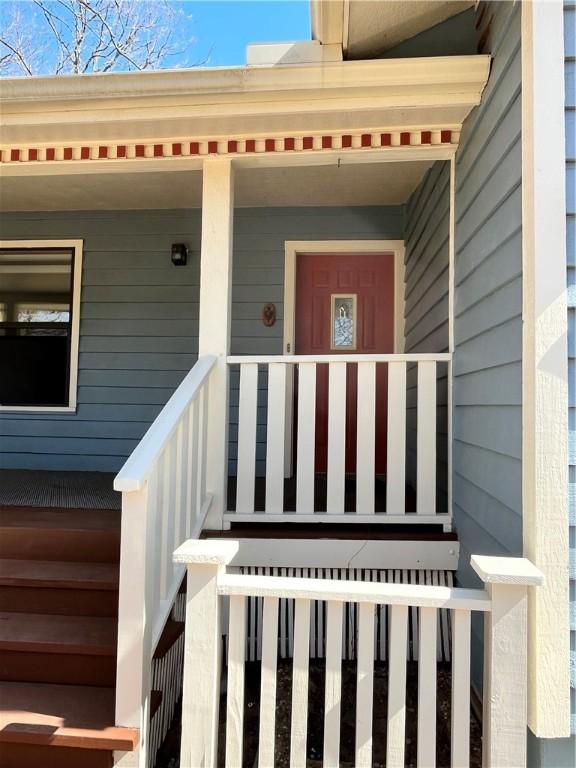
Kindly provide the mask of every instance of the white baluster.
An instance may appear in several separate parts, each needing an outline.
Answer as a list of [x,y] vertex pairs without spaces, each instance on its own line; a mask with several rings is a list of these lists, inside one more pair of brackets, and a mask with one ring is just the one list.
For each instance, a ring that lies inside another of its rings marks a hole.
[[286,382],[286,363],[270,363],[268,374],[268,408],[267,431],[266,472],[266,495],[265,508],[267,513],[280,513],[284,511],[284,458],[285,434]]
[[416,510],[418,514],[435,514],[436,510],[436,379],[436,362],[432,361],[418,362],[417,424],[417,499]]
[[465,768],[469,767],[470,745],[470,646],[471,616],[469,611],[461,610],[452,610],[453,624],[452,669],[452,702],[451,709],[452,713],[451,732],[451,762],[452,768]]
[[391,605],[390,610],[389,679],[388,704],[388,731],[386,768],[404,768],[405,753],[406,685],[406,661],[408,609],[406,605]]
[[242,765],[243,743],[244,695],[245,652],[246,648],[246,598],[241,596],[231,596],[228,638],[228,670],[226,732],[226,768],[237,768]]
[[245,364],[240,366],[240,378],[238,436],[237,485],[236,511],[240,513],[249,513],[254,511],[255,478],[257,420],[258,364]]
[[376,364],[372,362],[358,363],[357,384],[357,443],[356,466],[356,513],[361,514],[370,514],[375,512],[375,444],[376,404]]
[[325,708],[324,735],[324,768],[339,768],[340,733],[341,689],[342,632],[343,603],[330,600],[327,604],[326,640]]
[[370,768],[372,764],[372,744],[373,736],[372,732],[374,665],[374,656],[375,652],[374,641],[375,617],[375,606],[371,603],[361,603],[358,607],[358,636],[357,669],[356,724],[356,757],[355,764],[356,768]]
[[406,362],[391,362],[388,368],[388,414],[387,437],[387,487],[386,512],[390,515],[405,515],[406,433]]
[[328,424],[327,492],[327,512],[333,514],[343,513],[345,500],[345,470],[346,436],[346,363],[338,362],[329,364]]
[[418,682],[418,719],[417,742],[417,762],[418,768],[434,768],[436,763],[436,716],[437,632],[437,608],[421,607],[419,613],[419,633]]
[[310,620],[310,601],[296,598],[295,603],[294,634],[292,696],[291,744],[290,751],[290,768],[306,768],[307,758],[306,750],[307,746],[308,692],[309,668]]
[[274,766],[275,746],[275,729],[277,665],[278,627],[278,617],[279,599],[274,598],[264,598],[263,613],[262,641],[261,682],[260,712],[258,765],[262,767]]
[[298,368],[298,416],[297,439],[297,486],[296,511],[304,514],[314,512],[315,453],[316,390],[316,363],[301,363]]

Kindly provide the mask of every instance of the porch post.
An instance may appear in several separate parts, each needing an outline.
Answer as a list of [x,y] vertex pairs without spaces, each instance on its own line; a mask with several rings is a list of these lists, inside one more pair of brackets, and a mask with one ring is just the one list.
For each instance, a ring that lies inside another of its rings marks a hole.
[[221,601],[218,595],[218,576],[226,571],[226,567],[238,552],[238,542],[223,540],[188,540],[175,551],[173,557],[174,562],[187,565],[187,595],[184,649],[184,662],[181,751],[180,765],[184,768],[215,768],[217,763],[222,639],[221,614]]
[[218,358],[212,377],[209,390],[207,445],[206,489],[213,497],[212,505],[206,521],[206,527],[220,530],[223,526],[223,515],[226,510],[228,446],[228,370],[226,359],[230,348],[232,267],[233,249],[233,223],[234,171],[231,160],[227,158],[207,158],[203,164],[202,221],[201,244],[199,330],[199,356],[210,354]]
[[528,636],[528,592],[530,587],[543,585],[544,579],[542,574],[528,559],[472,555],[471,566],[484,582],[491,601],[491,610],[484,615],[484,672],[483,695],[483,765],[487,768],[517,768],[526,764],[528,705],[528,669],[527,658]]

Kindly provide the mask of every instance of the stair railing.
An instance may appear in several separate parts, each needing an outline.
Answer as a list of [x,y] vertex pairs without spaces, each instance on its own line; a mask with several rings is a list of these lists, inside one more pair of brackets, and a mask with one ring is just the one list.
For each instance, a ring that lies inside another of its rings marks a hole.
[[[442,524],[447,531],[451,526],[451,425],[447,395],[452,355],[442,354],[355,354],[260,356],[229,356],[231,414],[237,414],[237,440],[231,440],[232,455],[237,447],[237,483],[235,510],[224,515],[227,522],[326,522],[326,517],[337,523]],[[296,495],[294,512],[284,499],[287,459],[291,456],[291,439],[295,442],[294,476]],[[320,512],[316,508],[315,480],[317,472],[326,472],[326,508]],[[376,513],[375,487],[379,475],[386,474],[386,513]],[[346,473],[353,471],[355,478],[355,505],[353,514],[346,514]],[[264,512],[255,512],[257,476],[265,476]],[[322,447],[324,470],[317,470],[319,444],[316,433],[323,419],[327,434]],[[415,500],[406,500],[406,485],[415,488]],[[320,386],[326,399],[322,406],[325,411],[319,420]],[[294,404],[298,409],[293,425]],[[353,445],[347,444],[353,434]],[[297,396],[293,396],[297,380]]]
[[198,538],[210,507],[211,497],[206,488],[207,422],[209,388],[216,357],[204,356],[198,360],[164,407],[114,480],[114,488],[122,493],[122,506],[116,701],[116,724],[140,728],[139,765],[146,766],[147,753],[152,656],[183,579],[185,567],[172,561],[172,553],[184,540]]
[[[257,765],[273,766],[275,758],[279,600],[294,599],[293,666],[290,729],[290,766],[306,766],[311,735],[308,730],[310,621],[312,604],[318,600],[326,606],[326,629],[323,766],[340,764],[340,728],[343,703],[356,698],[355,765],[367,768],[372,765],[375,722],[386,731],[386,765],[390,768],[402,768],[406,763],[406,735],[409,718],[416,718],[418,765],[434,765],[437,739],[437,630],[439,608],[451,609],[452,642],[450,749],[452,765],[465,768],[470,762],[471,646],[472,614],[484,615],[483,765],[514,768],[526,764],[527,695],[527,616],[528,588],[542,584],[543,576],[527,559],[472,556],[471,565],[484,583],[484,590],[437,586],[236,574],[226,568],[238,551],[238,542],[227,540],[186,541],[174,554],[175,562],[188,565],[182,721],[181,765],[213,768],[217,765],[222,640],[227,613],[227,657],[225,767],[241,766],[244,750],[245,677],[247,605],[250,598],[263,597],[262,651]],[[375,606],[388,606],[388,706],[385,721],[374,719]],[[346,691],[341,659],[344,605],[355,604],[358,611],[357,670],[354,692]],[[418,668],[416,714],[407,708],[407,648],[410,613],[417,613]],[[229,600],[229,609],[224,613],[224,599]]]

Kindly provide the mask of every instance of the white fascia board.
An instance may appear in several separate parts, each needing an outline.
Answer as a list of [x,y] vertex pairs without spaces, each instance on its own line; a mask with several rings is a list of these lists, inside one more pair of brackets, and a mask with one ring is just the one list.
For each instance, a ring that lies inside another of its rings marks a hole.
[[0,123],[6,147],[30,144],[41,146],[52,142],[96,140],[104,136],[129,140],[167,140],[177,137],[228,136],[248,125],[248,136],[295,129],[294,124],[305,126],[304,130],[332,130],[338,127],[347,128],[351,115],[362,115],[362,127],[369,129],[398,125],[399,116],[416,126],[457,129],[472,107],[478,104],[489,74],[490,56],[465,56],[423,59],[346,62],[160,72],[118,73],[114,75],[3,79],[0,103]]

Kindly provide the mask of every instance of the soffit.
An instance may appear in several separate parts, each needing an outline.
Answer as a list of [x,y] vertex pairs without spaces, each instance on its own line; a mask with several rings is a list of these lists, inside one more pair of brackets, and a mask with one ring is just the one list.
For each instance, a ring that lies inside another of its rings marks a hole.
[[407,1],[387,0],[378,3],[373,0],[351,0],[349,7],[348,36],[345,46],[348,59],[360,59],[373,57],[465,10],[475,4],[469,0],[426,0],[422,1],[416,0]]
[[474,5],[473,0],[329,0],[312,0],[312,37],[326,44],[342,44],[347,59],[363,59],[372,58],[427,29],[432,27]]
[[[350,165],[331,165],[315,167],[288,167],[237,169],[235,185],[235,207],[244,207],[397,205],[406,201],[431,165],[430,161],[414,161]],[[201,171],[155,172],[145,174],[131,173],[114,174],[106,173],[91,175],[88,185],[83,175],[56,175],[43,177],[40,184],[37,177],[8,177],[3,180],[1,206],[4,211],[47,210],[88,210],[197,208],[201,206]]]

